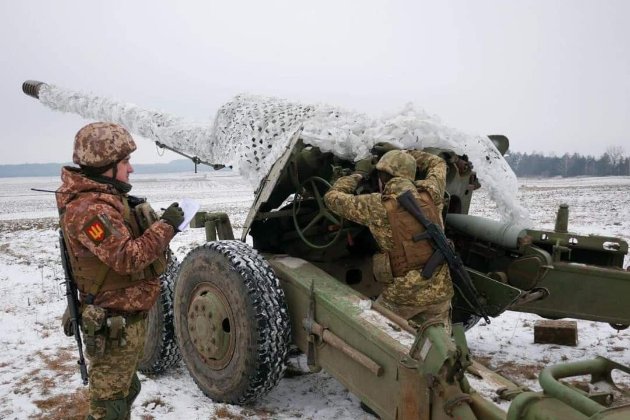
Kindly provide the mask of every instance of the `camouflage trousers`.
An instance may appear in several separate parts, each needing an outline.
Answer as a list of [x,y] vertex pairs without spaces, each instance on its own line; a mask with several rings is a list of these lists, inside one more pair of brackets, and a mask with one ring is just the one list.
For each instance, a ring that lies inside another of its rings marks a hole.
[[421,306],[400,305],[392,302],[387,299],[382,294],[377,298],[376,302],[382,305],[404,319],[408,321],[410,326],[417,330],[422,329],[430,325],[437,324],[442,324],[446,331],[447,335],[451,335],[452,330],[451,313],[451,299],[437,303]]
[[136,373],[139,359],[142,355],[145,341],[146,319],[140,319],[127,324],[124,333],[125,342],[122,347],[117,341],[107,339],[104,354],[88,356],[89,364],[89,386],[90,408],[88,419],[115,420],[129,419],[132,404],[140,391],[140,382]]

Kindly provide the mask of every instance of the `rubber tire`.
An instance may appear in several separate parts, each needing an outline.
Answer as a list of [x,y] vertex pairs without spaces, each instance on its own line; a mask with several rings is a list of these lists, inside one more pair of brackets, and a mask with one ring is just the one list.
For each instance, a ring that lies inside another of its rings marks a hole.
[[[181,263],[175,290],[175,321],[177,338],[184,362],[193,379],[205,395],[216,401],[238,404],[252,403],[273,388],[280,380],[285,370],[291,335],[289,318],[284,293],[277,278],[269,264],[251,247],[241,241],[227,240],[207,243],[191,251]],[[234,348],[231,357],[225,366],[214,369],[204,362],[191,341],[188,328],[188,310],[196,287],[205,284],[217,288],[224,296],[232,313],[229,329],[234,332]]]
[[160,278],[161,292],[158,301],[148,313],[146,339],[143,355],[140,359],[138,369],[145,374],[159,374],[179,363],[181,357],[175,336],[173,310],[175,282],[179,264],[176,258],[172,256],[166,271]]

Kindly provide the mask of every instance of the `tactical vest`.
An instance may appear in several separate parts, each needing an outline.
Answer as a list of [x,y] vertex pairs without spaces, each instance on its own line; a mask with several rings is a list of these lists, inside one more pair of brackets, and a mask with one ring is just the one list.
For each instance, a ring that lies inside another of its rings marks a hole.
[[[126,288],[141,280],[154,278],[165,272],[168,262],[168,258],[166,252],[143,270],[129,274],[119,274],[95,256],[77,257],[69,246],[67,235],[64,235],[69,253],[74,280],[81,292],[94,296],[100,292],[108,291]],[[124,208],[123,216],[126,224],[132,233],[134,239],[138,238],[153,223],[159,219],[148,203],[139,204],[131,209],[126,197],[122,197]]]
[[[434,250],[429,239],[421,239],[414,242],[413,237],[426,231],[423,225],[400,205],[394,195],[383,196],[383,201],[392,230],[393,246],[391,250],[386,251],[389,257],[393,277],[402,277],[412,270],[417,270],[423,267],[432,255]],[[442,226],[440,214],[431,197],[426,191],[418,191],[419,196],[415,195],[424,215],[431,221]]]

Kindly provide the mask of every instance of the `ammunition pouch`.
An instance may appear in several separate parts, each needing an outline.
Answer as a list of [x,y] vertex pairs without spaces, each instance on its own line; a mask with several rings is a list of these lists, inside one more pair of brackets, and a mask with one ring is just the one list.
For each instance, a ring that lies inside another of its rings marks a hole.
[[110,346],[125,347],[127,343],[126,340],[126,328],[132,324],[145,320],[148,316],[148,312],[139,312],[131,314],[111,313],[113,312],[108,311],[108,317],[106,321],[106,332],[107,340]]
[[109,313],[106,309],[93,305],[85,305],[82,315],[82,328],[86,349],[86,353],[91,357],[98,357],[104,354],[106,347],[122,347],[126,346],[126,325],[146,318],[146,313],[141,313],[130,315],[117,315]]
[[117,316],[109,317],[106,322],[107,328],[107,336],[108,342],[112,345],[116,345],[119,347],[123,347],[126,345],[125,334],[126,321],[125,317],[119,315]]
[[82,313],[82,327],[84,334],[90,335],[94,335],[102,329],[105,325],[106,320],[107,316],[106,310],[100,307],[93,305],[86,305]]
[[98,357],[104,355],[106,342],[104,332],[107,316],[106,310],[94,305],[85,305],[82,314],[81,326],[83,333],[86,352],[90,357]]
[[376,281],[383,284],[391,284],[394,279],[392,272],[389,254],[381,252],[378,252],[373,255],[372,260],[373,270],[373,274]]

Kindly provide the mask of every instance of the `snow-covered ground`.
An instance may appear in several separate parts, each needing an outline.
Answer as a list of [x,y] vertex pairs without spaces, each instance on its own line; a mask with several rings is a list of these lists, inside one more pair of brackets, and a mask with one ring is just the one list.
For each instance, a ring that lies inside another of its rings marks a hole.
[[[65,305],[65,299],[57,247],[56,212],[53,194],[31,192],[30,188],[57,189],[57,178],[0,178],[0,418],[11,419],[40,418],[67,418],[73,412],[79,417],[86,406],[86,394],[78,375],[74,340],[64,336],[59,327],[59,319]],[[143,389],[134,407],[133,417],[147,419],[270,418],[365,419],[374,418],[359,409],[359,401],[338,382],[325,373],[299,375],[281,380],[279,386],[255,405],[247,408],[215,403],[204,396],[191,379],[184,366],[180,366],[159,377],[141,376]],[[522,384],[536,389],[535,373],[547,364],[602,355],[630,366],[630,331],[617,332],[605,324],[578,320],[579,342],[577,347],[533,345],[533,325],[538,316],[507,312],[487,326],[481,323],[467,333],[470,348],[475,356]],[[557,205],[567,202],[570,206],[569,230],[581,233],[605,234],[630,240],[630,177],[520,180],[520,199],[529,210],[536,226],[552,229]],[[228,170],[213,173],[142,175],[132,177],[133,193],[147,197],[155,208],[164,207],[174,200],[189,196],[199,201],[204,210],[226,211],[230,215],[235,233],[239,233],[253,198],[253,192],[248,183]],[[190,249],[204,242],[204,229],[190,229],[175,236],[172,248],[181,260]],[[496,211],[482,192],[476,192],[471,213],[496,218]],[[304,357],[296,357],[290,362],[306,372]],[[622,382],[628,387],[630,378],[621,376]]]

